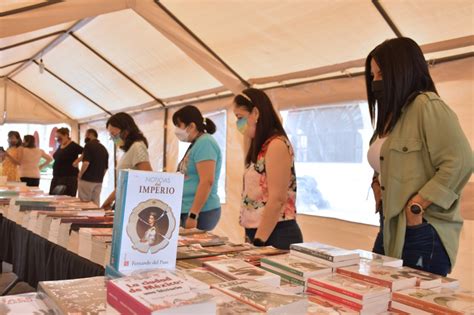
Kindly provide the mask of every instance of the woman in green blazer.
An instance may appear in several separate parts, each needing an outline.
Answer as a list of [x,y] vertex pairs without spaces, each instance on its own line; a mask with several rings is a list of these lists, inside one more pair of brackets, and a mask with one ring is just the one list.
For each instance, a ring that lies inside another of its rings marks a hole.
[[455,114],[438,95],[420,47],[410,38],[396,38],[384,42],[375,48],[367,57],[365,73],[369,108],[375,131],[368,154],[369,163],[374,167],[373,187],[379,208],[383,214],[382,227],[380,236],[383,242],[378,251],[383,254],[404,259],[404,265],[442,275],[448,274],[455,263],[463,221],[460,212],[459,200],[463,188],[470,178],[473,168],[473,155],[472,150]]

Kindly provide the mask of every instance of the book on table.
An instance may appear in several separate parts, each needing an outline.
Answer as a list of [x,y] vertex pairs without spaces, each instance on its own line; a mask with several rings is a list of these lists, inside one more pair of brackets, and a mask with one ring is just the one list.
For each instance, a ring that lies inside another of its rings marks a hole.
[[44,296],[40,293],[29,293],[14,295],[4,296],[0,296],[0,314],[5,315],[12,314],[10,315],[25,314],[53,314],[53,310],[48,306],[44,302]]
[[216,315],[227,315],[244,314],[248,315],[255,314],[262,314],[262,311],[250,305],[243,302],[238,299],[224,293],[216,289],[211,289],[211,293],[214,297],[216,304],[217,309],[216,311]]
[[394,267],[402,267],[403,265],[403,260],[401,259],[391,257],[379,254],[364,250],[360,249],[353,250],[358,253],[362,262],[366,262],[366,263],[385,266]]

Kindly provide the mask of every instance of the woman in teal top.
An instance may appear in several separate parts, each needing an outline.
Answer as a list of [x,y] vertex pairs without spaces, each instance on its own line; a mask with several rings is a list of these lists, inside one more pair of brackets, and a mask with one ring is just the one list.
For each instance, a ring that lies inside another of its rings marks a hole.
[[216,132],[216,126],[210,119],[204,118],[198,108],[194,106],[186,106],[177,111],[173,116],[173,122],[175,126],[175,133],[179,141],[191,143],[184,157],[178,166],[178,171],[185,175],[181,220],[181,226],[188,228],[196,228],[208,231],[214,229],[220,219],[221,213],[220,201],[217,193],[218,189],[218,184],[222,163],[222,158],[221,151],[215,139],[210,135]]

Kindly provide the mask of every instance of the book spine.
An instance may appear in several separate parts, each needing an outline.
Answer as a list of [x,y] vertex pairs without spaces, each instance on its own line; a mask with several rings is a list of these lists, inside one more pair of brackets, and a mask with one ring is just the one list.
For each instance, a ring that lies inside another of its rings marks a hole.
[[305,281],[293,278],[290,276],[283,273],[278,272],[274,270],[267,268],[266,268],[263,266],[259,267],[269,272],[277,275],[293,284],[304,286],[306,285]]
[[445,307],[439,306],[434,305],[425,301],[407,296],[403,294],[398,293],[394,292],[392,296],[392,301],[397,302],[428,312],[436,314],[440,314],[459,315],[463,314],[462,312],[458,312]]
[[282,264],[275,262],[268,258],[263,258],[262,257],[261,262],[263,262],[274,267],[284,270],[288,272],[296,275],[302,277],[304,277],[304,272],[294,269]]
[[331,301],[337,303],[344,305],[353,310],[360,311],[362,310],[362,306],[352,301],[347,300],[340,297],[336,296],[330,294],[319,290],[315,288],[308,288],[306,292],[314,294]]
[[107,284],[107,302],[118,311],[122,314],[127,314],[140,315],[151,314],[151,310],[114,284],[111,280]]
[[337,268],[336,272],[342,275],[347,276],[354,279],[363,281],[377,285],[391,289],[392,289],[392,284],[390,281],[384,280],[354,272],[339,268]]
[[124,171],[119,171],[119,180],[117,185],[116,194],[116,201],[114,217],[113,232],[113,239],[111,253],[111,258],[110,263],[116,270],[120,270],[120,260],[122,237],[123,223],[124,221],[126,201],[127,188],[128,176],[128,172]]
[[306,254],[320,258],[326,260],[330,262],[334,262],[334,256],[329,255],[325,253],[312,249],[307,248],[302,246],[294,245],[293,244],[290,248],[295,251],[301,252]]
[[362,301],[364,297],[360,294],[349,291],[343,289],[320,281],[314,278],[310,278],[309,277],[308,282],[317,286],[319,286],[326,289],[337,292],[341,294],[349,296]]

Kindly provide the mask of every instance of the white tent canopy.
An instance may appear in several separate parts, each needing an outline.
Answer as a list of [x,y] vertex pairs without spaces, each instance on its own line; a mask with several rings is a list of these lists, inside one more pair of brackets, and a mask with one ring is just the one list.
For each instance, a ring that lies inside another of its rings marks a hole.
[[[269,87],[343,74],[349,76],[360,72],[366,55],[375,45],[398,34],[416,39],[430,59],[473,54],[473,2],[469,0],[442,1],[388,0],[375,1],[363,0],[338,1],[320,0],[279,1],[275,0],[254,1],[234,0],[223,1],[209,0],[200,1],[178,0],[121,0],[17,1],[3,1],[0,7],[0,71],[2,95],[7,121],[29,120],[23,109],[42,104],[49,108],[44,115],[38,114],[35,120],[54,122],[65,117],[82,122],[124,110],[169,106],[200,98],[238,92],[250,84],[259,87]],[[56,108],[57,114],[51,114],[51,108]]]

